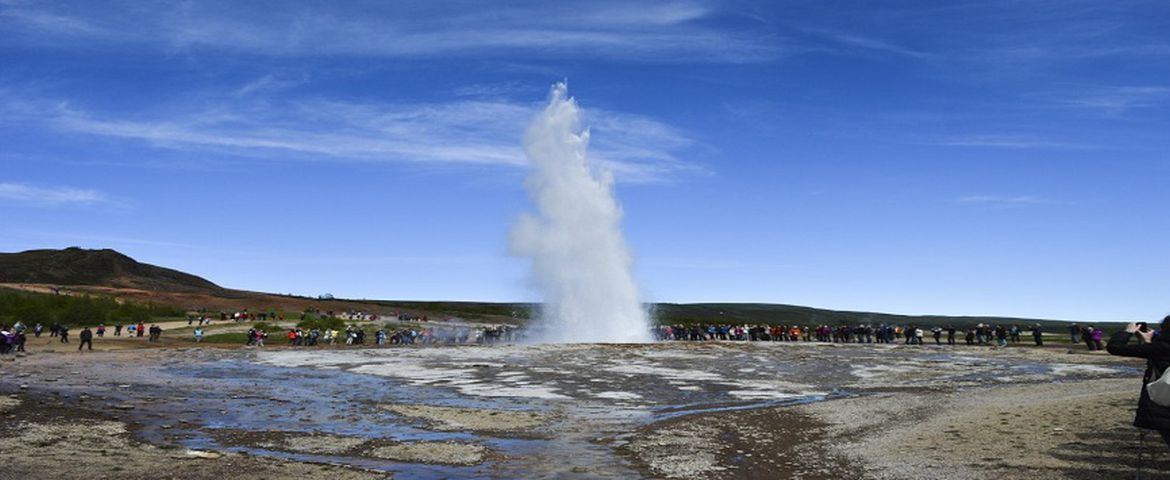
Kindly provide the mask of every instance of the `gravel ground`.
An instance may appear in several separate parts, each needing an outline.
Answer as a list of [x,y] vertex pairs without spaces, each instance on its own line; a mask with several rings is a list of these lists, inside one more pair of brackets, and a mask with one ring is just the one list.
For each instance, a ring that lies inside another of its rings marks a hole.
[[397,444],[374,448],[369,451],[369,455],[378,458],[397,461],[415,463],[460,465],[476,465],[483,462],[488,452],[487,448],[481,445],[450,442],[415,442],[411,443]]
[[[889,479],[1091,479],[1132,478],[1137,468],[1139,430],[1130,425],[1139,387],[1137,379],[1100,379],[1087,381],[964,389],[949,393],[895,393],[872,397],[849,398],[799,406],[794,410],[822,419],[830,424],[829,435],[840,440],[832,444],[833,450],[865,468],[866,478]],[[1144,479],[1170,479],[1170,450],[1158,440],[1148,440]]]
[[[158,348],[88,353],[38,353],[0,364],[0,451],[15,451],[0,478],[377,478],[368,468],[410,478],[486,478],[875,479],[994,478],[1061,479],[1132,478],[1137,464],[1138,431],[1129,425],[1138,390],[1134,362],[1099,354],[1074,354],[1066,349],[937,347],[716,342],[705,344],[522,346],[250,351]],[[1162,457],[1147,459],[1144,479],[1167,479],[1166,449],[1151,439],[1148,450],[1161,449]],[[218,451],[192,454],[179,445]]]
[[862,478],[847,456],[833,451],[829,425],[812,416],[790,408],[767,408],[755,410],[722,412],[717,414],[680,417],[646,426],[621,450],[636,462],[642,465],[648,476],[683,479],[765,479],[846,480]]
[[332,480],[368,480],[390,478],[386,475],[348,468],[295,462],[261,457],[163,448],[137,441],[131,437],[127,424],[81,409],[62,409],[49,400],[33,398],[14,405],[8,400],[7,421],[0,422],[0,451],[5,453],[6,461],[0,468],[0,480],[83,480],[103,479],[136,480],[174,479],[219,480],[226,478],[251,480],[297,478],[328,478]]
[[468,431],[491,432],[524,431],[545,425],[548,415],[535,412],[512,411],[492,409],[483,409],[418,405],[398,405],[393,404],[379,406],[384,409],[401,415],[425,420],[431,429],[439,431]]

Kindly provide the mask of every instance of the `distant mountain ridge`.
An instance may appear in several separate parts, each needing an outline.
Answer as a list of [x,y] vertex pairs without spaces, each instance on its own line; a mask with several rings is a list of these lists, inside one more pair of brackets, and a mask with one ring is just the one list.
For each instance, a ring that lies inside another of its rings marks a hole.
[[20,283],[62,285],[81,285],[136,289],[149,291],[212,294],[222,292],[223,288],[203,278],[175,270],[139,262],[112,249],[93,250],[71,247],[62,250],[52,249],[29,250],[17,253],[0,253],[0,283]]
[[[526,303],[492,302],[326,299],[227,289],[200,277],[175,270],[142,263],[111,249],[91,250],[73,247],[61,250],[46,249],[12,253],[0,253],[0,284],[34,284],[65,287],[72,286],[132,300],[186,307],[202,306],[212,309],[282,309],[286,311],[301,311],[309,308],[321,311],[425,312],[434,318],[454,317],[514,321],[527,318],[538,308]],[[763,323],[783,325],[900,324],[965,326],[986,323],[1065,325],[1066,320],[979,316],[908,315],[872,312],[842,311],[782,304],[738,303],[706,303],[684,304],[657,303],[652,305],[654,321],[661,324],[688,323]],[[133,291],[105,291],[101,289],[133,289]]]

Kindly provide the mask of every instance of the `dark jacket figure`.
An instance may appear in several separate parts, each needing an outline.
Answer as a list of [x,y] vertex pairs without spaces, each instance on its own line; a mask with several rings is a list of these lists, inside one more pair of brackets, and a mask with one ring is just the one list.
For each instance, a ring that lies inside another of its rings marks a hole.
[[1131,339],[1137,331],[1136,325],[1132,324],[1124,331],[1114,334],[1110,339],[1107,346],[1108,352],[1114,355],[1147,359],[1147,367],[1145,371],[1134,426],[1141,428],[1157,430],[1170,446],[1170,407],[1159,405],[1151,401],[1145,385],[1170,368],[1170,315],[1163,320],[1160,333],[1149,343],[1130,344]]
[[79,352],[83,346],[88,346],[88,350],[92,350],[92,346],[93,334],[91,330],[86,326],[79,334]]

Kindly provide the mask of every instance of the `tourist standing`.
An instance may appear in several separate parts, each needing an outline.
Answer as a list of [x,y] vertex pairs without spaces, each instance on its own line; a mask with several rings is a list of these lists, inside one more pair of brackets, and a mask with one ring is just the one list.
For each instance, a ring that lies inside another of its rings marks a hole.
[[93,333],[88,327],[84,327],[79,336],[79,346],[78,350],[81,351],[84,346],[88,346],[88,350],[92,351],[92,347]]
[[[1113,335],[1108,342],[1108,352],[1114,355],[1147,359],[1147,364],[1143,379],[1134,425],[1139,428],[1157,430],[1169,446],[1170,444],[1170,407],[1157,404],[1149,396],[1146,385],[1155,380],[1170,367],[1170,315],[1163,319],[1158,334],[1143,325],[1131,322],[1124,330]],[[1136,336],[1138,340],[1137,345],[1130,345],[1130,339]]]

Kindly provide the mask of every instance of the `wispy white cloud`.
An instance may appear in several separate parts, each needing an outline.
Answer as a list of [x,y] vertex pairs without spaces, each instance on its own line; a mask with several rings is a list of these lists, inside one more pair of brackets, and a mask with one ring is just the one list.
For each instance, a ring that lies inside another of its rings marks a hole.
[[1130,77],[1142,70],[1158,69],[1159,57],[1170,55],[1170,48],[1165,35],[1166,4],[1144,1],[1140,8],[1131,3],[1070,0],[1044,1],[1019,2],[947,2],[943,4],[894,6],[884,4],[878,8],[861,8],[844,14],[855,14],[850,25],[869,26],[865,32],[880,38],[904,38],[917,40],[920,49],[937,72],[956,80],[981,83],[1018,82],[1050,82],[1052,78],[1067,77],[1073,71],[1077,77],[1086,78],[1108,73],[1124,63]]
[[776,57],[780,52],[765,36],[711,27],[696,21],[714,13],[697,2],[644,3],[602,0],[570,9],[545,2],[529,2],[472,9],[463,3],[447,1],[405,2],[357,7],[336,3],[325,9],[318,5],[279,3],[279,7],[233,2],[167,2],[149,7],[130,3],[91,9],[85,4],[53,6],[40,5],[8,7],[8,14],[0,18],[0,24],[30,43],[71,45],[81,36],[86,42],[177,49],[211,49],[278,56],[355,55],[410,57],[473,54],[480,56],[498,54],[510,58],[519,53],[543,57],[570,54],[593,57],[648,60],[662,62],[749,62]]
[[[364,103],[326,99],[306,99],[249,101],[247,97],[228,96],[216,102],[200,101],[177,110],[131,114],[91,112],[61,101],[23,99],[3,102],[10,121],[38,122],[58,131],[143,142],[154,147],[182,151],[208,151],[237,157],[284,161],[396,162],[401,163],[520,167],[528,165],[521,146],[522,133],[539,105],[497,100],[462,100],[443,103],[412,104]],[[684,132],[651,117],[592,108],[586,122],[594,132],[590,153],[593,159],[614,172],[618,181],[642,183],[668,180],[684,174],[702,172],[702,168],[677,156],[696,143]],[[0,101],[11,97],[0,95]]]
[[877,52],[921,59],[929,57],[928,53],[901,46],[885,40],[855,33],[834,30],[816,29],[804,29],[804,31],[815,35],[831,42],[828,48],[836,50]]
[[268,74],[246,83],[241,86],[232,93],[237,96],[244,96],[264,92],[271,92],[301,85],[308,81],[307,75],[302,75],[295,78],[276,75],[274,74]]
[[72,205],[89,205],[109,202],[108,197],[100,191],[60,186],[37,186],[19,183],[7,182],[0,182],[0,202],[5,201],[32,205],[50,207]]
[[622,2],[604,6],[598,9],[585,9],[580,18],[585,21],[599,26],[614,25],[631,25],[635,26],[654,25],[662,26],[667,25],[676,25],[704,18],[713,12],[710,7],[691,2],[658,2],[636,6],[634,2]]
[[1102,110],[1111,113],[1121,113],[1130,109],[1170,105],[1170,86],[1152,85],[1150,86],[1130,86],[1100,87],[1078,95],[1074,95],[1057,100],[1061,104],[1072,107]]
[[482,83],[466,85],[455,88],[452,93],[456,96],[462,97],[485,98],[508,98],[523,93],[531,95],[537,94],[546,88],[523,84],[515,81],[510,82],[494,83]]
[[972,195],[963,197],[957,199],[958,203],[998,206],[1021,206],[1051,204],[1055,202],[1037,196],[1029,195]]
[[928,143],[936,145],[966,147],[1005,148],[1010,149],[1046,149],[1050,148],[1067,149],[1073,149],[1096,148],[1091,145],[1079,143],[1057,141],[1023,135],[1004,135],[991,134],[987,135],[970,135],[945,137]]
[[106,34],[103,29],[82,18],[59,14],[41,10],[26,8],[19,4],[11,4],[4,7],[0,12],[0,25],[20,25],[35,31],[48,32],[60,36],[81,36],[86,37]]

